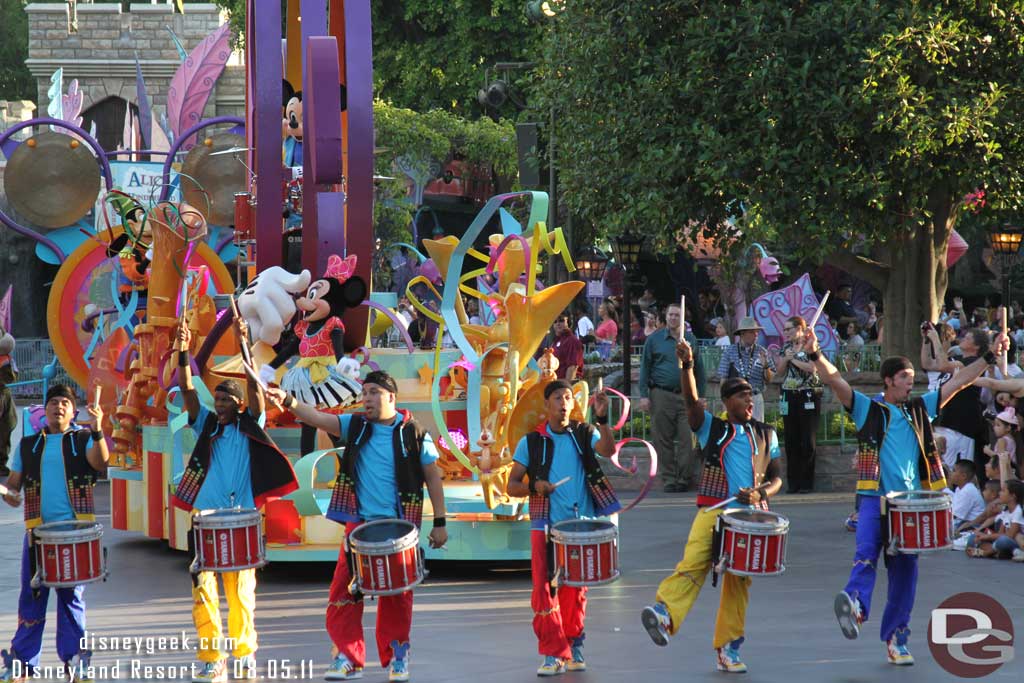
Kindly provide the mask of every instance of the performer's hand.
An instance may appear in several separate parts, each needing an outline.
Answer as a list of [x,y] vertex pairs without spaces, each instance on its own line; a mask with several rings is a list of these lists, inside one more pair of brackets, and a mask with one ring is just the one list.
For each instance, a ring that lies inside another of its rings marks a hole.
[[761,502],[765,498],[759,489],[747,487],[749,488],[741,488],[737,493],[737,499],[741,504],[748,505],[755,505]]
[[547,498],[556,488],[551,482],[544,480],[537,480],[534,484],[534,489],[537,494]]
[[990,347],[993,352],[997,355],[1000,355],[1009,350],[1009,339],[1005,332],[1000,332],[993,341]]
[[640,399],[639,406],[641,411],[646,412],[650,412],[651,407],[651,403],[649,398],[644,397]]
[[102,421],[104,413],[101,407],[97,404],[92,404],[87,407],[87,412],[90,417],[89,423],[94,431],[97,431],[101,429]]
[[179,322],[176,328],[175,335],[175,339],[177,340],[179,349],[189,349],[191,342],[191,331],[184,322]]
[[240,317],[236,317],[234,320],[234,324],[240,343],[249,344],[249,328],[244,318]]
[[684,339],[680,339],[676,346],[676,355],[680,363],[687,363],[692,361],[693,356],[691,347]]
[[594,394],[594,402],[593,407],[595,416],[600,417],[606,416],[608,412],[609,402],[607,394],[602,390]]
[[8,490],[3,496],[3,500],[10,506],[16,508],[20,506],[22,501],[20,493],[15,491]]
[[434,527],[429,534],[429,544],[431,548],[440,548],[444,546],[448,539],[447,529],[444,527]]
[[815,332],[812,327],[805,328],[801,342],[801,350],[809,355],[820,352],[819,343]]
[[270,401],[273,405],[279,409],[285,409],[284,407],[288,394],[283,390],[279,388],[271,387],[264,392],[266,399]]

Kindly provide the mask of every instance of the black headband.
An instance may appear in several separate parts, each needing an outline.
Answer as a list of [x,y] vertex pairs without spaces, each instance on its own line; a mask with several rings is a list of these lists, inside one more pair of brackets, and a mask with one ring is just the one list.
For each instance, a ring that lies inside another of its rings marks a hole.
[[241,404],[244,400],[244,396],[241,385],[237,381],[231,380],[224,380],[216,386],[215,391],[223,392],[233,397]]
[[369,383],[378,385],[390,392],[396,394],[398,393],[398,388],[395,379],[389,374],[383,371],[374,371],[369,373],[363,381],[364,384]]
[[733,378],[730,380],[726,380],[722,385],[720,391],[721,399],[727,399],[736,394],[745,391],[753,391],[752,387],[746,379],[738,378]]

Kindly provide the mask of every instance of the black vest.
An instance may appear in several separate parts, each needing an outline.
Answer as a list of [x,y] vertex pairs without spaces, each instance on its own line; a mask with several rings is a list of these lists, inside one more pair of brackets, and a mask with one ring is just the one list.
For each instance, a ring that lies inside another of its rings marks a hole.
[[[729,487],[724,461],[726,449],[737,434],[736,426],[728,421],[712,416],[712,423],[706,444],[702,451],[703,466],[698,489],[697,506],[714,505],[727,498]],[[748,433],[748,438],[752,438],[754,447],[751,453],[752,470],[755,475],[751,487],[759,486],[763,481],[771,457],[769,446],[774,429],[765,423],[752,419],[749,424],[752,429]],[[768,509],[767,499],[763,497],[757,508]]]
[[[97,473],[89,463],[86,455],[92,432],[86,428],[64,432],[61,443],[68,496],[77,521],[94,521],[95,515],[92,491]],[[24,517],[27,528],[31,529],[42,523],[41,508],[41,463],[46,441],[45,431],[21,439],[20,446],[23,467]]]

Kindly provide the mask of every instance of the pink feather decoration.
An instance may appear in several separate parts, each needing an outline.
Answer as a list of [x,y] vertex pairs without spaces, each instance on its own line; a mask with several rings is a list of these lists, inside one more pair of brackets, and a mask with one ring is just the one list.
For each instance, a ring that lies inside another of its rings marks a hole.
[[[197,45],[179,67],[171,81],[167,97],[167,116],[173,133],[177,137],[201,120],[203,112],[216,81],[222,72],[230,56],[229,35],[230,28],[228,24],[224,24]],[[188,150],[195,144],[195,135],[190,139],[185,141],[180,149]]]
[[83,102],[83,96],[76,78],[69,84],[67,93],[62,96],[63,115],[64,120],[80,127],[83,119],[80,115]]

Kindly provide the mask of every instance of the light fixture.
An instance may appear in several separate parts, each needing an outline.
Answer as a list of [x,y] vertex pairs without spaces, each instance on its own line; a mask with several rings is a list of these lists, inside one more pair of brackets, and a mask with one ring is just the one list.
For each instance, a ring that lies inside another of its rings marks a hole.
[[592,245],[581,248],[578,252],[574,260],[575,265],[580,278],[586,281],[597,281],[602,279],[608,262],[608,258],[603,252]]
[[1024,238],[1024,228],[1015,226],[1006,225],[990,230],[989,236],[992,248],[995,253],[1010,256],[1017,254]]
[[481,105],[495,109],[499,108],[508,100],[509,94],[508,84],[502,80],[497,80],[492,82],[484,89],[478,90],[478,100]]
[[638,263],[644,240],[642,236],[641,237],[630,231],[621,234],[614,239],[612,243],[614,255],[619,264],[628,269],[634,266]]

